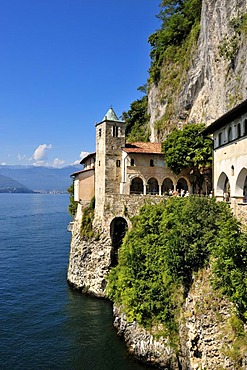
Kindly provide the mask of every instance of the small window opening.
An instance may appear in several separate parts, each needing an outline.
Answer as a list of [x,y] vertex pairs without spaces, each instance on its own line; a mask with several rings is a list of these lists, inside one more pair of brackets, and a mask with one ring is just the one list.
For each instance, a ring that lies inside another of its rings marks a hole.
[[100,160],[98,163],[99,167],[100,165]]
[[244,124],[244,136],[246,136],[247,134],[247,119],[245,119]]
[[231,142],[232,140],[232,130],[231,126],[228,130],[228,142]]
[[152,158],[150,161],[150,166],[153,167],[154,166],[154,162]]
[[99,137],[101,137],[102,133],[102,129],[100,127],[99,129]]
[[112,130],[113,137],[118,137],[118,126],[114,126],[113,125]]
[[116,167],[120,167],[121,163],[121,161],[120,160],[116,160]]
[[241,136],[241,127],[240,123],[238,123],[237,128],[237,138],[240,138]]
[[130,162],[131,166],[134,166],[135,165],[135,161],[132,157]]
[[223,132],[219,133],[219,138],[218,136],[219,141],[218,139],[219,145],[220,147],[222,144],[222,133]]

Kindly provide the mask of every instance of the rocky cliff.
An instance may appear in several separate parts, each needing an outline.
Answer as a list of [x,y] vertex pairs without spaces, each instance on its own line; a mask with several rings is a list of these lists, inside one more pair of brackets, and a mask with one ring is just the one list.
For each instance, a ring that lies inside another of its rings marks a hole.
[[170,66],[164,61],[161,73],[161,79],[157,86],[151,84],[148,97],[151,129],[151,141],[161,140],[167,132],[165,128],[157,130],[157,122],[163,117],[165,124],[174,124],[178,126],[188,123],[210,123],[242,101],[247,98],[247,61],[246,57],[247,37],[247,28],[246,24],[247,0],[202,0],[202,9],[199,35],[196,46],[192,49],[190,59],[190,66],[186,74],[182,76],[182,81],[172,98],[172,113],[166,120],[169,96],[169,88],[164,83]]
[[243,337],[242,342],[237,335],[237,318],[234,313],[233,305],[222,297],[212,289],[210,282],[210,269],[204,269],[194,278],[194,283],[189,293],[181,312],[179,332],[179,343],[176,351],[168,339],[164,337],[158,337],[154,333],[146,331],[135,322],[128,322],[125,315],[118,306],[114,306],[114,325],[117,329],[119,335],[123,336],[124,339],[130,352],[142,361],[151,364],[160,369],[166,370],[170,369],[175,370],[212,370],[223,369],[228,370],[232,369],[247,370],[247,347],[246,338]]
[[[160,336],[163,327],[146,330],[135,322],[129,322],[120,307],[114,306],[114,324],[119,335],[123,337],[130,352],[140,360],[164,370],[210,370],[223,369],[227,370],[234,369],[247,370],[247,345],[246,338],[247,328],[241,328],[235,313],[233,305],[212,288],[210,281],[210,269],[204,269],[194,276],[194,281],[181,311],[178,338],[174,338],[174,344],[165,336]],[[73,224],[71,247],[68,271],[68,281],[72,286],[85,292],[100,297],[105,297],[106,277],[110,267],[111,240],[104,232],[99,237],[86,241],[80,236],[81,212],[78,212]],[[244,333],[239,335],[239,329]]]

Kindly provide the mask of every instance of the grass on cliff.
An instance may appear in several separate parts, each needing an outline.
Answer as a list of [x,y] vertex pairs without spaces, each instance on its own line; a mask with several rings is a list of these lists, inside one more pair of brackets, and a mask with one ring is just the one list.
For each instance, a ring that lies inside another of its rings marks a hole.
[[95,198],[94,196],[91,200],[89,205],[83,209],[83,212],[81,222],[80,234],[81,236],[84,240],[88,240],[92,239],[94,235],[93,228],[94,211],[95,207]]
[[247,236],[241,231],[240,226],[225,203],[218,203],[213,199],[192,196],[187,198],[173,198],[156,205],[147,205],[142,208],[139,215],[133,219],[133,227],[127,234],[119,251],[119,264],[109,272],[107,289],[108,295],[115,303],[122,306],[130,321],[135,320],[146,328],[162,324],[166,334],[172,338],[176,338],[181,307],[193,281],[193,274],[200,269],[212,262],[213,280],[211,284],[235,304],[240,320],[247,320]]

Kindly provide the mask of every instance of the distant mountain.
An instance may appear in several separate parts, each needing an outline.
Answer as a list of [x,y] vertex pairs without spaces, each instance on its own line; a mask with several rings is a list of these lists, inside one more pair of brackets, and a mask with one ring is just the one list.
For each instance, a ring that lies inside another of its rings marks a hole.
[[83,168],[80,166],[69,166],[61,168],[46,167],[24,166],[12,166],[0,165],[0,175],[6,176],[18,182],[23,186],[34,191],[46,192],[53,191],[61,192],[65,192],[72,182],[70,175],[79,170]]
[[0,193],[33,193],[33,191],[29,189],[25,186],[17,181],[11,178],[0,174]]

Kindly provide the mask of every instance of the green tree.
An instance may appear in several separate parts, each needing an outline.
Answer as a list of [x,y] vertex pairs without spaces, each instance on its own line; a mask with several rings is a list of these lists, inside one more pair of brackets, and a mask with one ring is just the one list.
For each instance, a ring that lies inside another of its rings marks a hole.
[[163,143],[163,148],[166,164],[171,170],[177,174],[179,174],[182,170],[187,169],[195,176],[195,181],[200,191],[201,187],[202,178],[200,170],[207,166],[211,166],[212,160],[212,139],[205,137],[200,133],[205,126],[201,124],[189,124],[182,130],[176,129],[169,134],[167,138]]
[[146,327],[162,323],[164,332],[176,344],[176,338],[180,309],[189,290],[195,273],[209,264],[213,264],[213,283],[215,288],[225,295],[235,304],[240,319],[247,320],[247,235],[241,231],[240,226],[225,203],[216,202],[216,200],[205,197],[190,197],[184,198],[171,198],[157,205],[146,205],[140,211],[139,215],[134,218],[132,229],[127,232],[119,252],[119,264],[109,272],[107,290],[110,298],[117,304],[122,306],[129,320],[135,320]]
[[68,207],[68,210],[71,216],[74,217],[76,213],[77,209],[77,204],[74,200],[74,183],[72,183],[70,187],[67,190],[69,194],[69,197],[70,203]]
[[[148,126],[149,121],[148,108],[148,99],[147,94],[141,98],[131,103],[130,108],[127,112],[122,112],[122,118],[126,123],[126,135],[127,141],[132,142],[137,141],[141,141],[145,142],[149,140],[149,136],[150,134]],[[139,90],[142,91],[141,88],[140,86]]]
[[186,39],[193,28],[195,26],[199,24],[201,11],[201,0],[163,0],[160,6],[161,10],[158,16],[162,23],[160,29],[158,30],[149,37],[149,42],[151,46],[151,50],[150,54],[151,58],[150,78],[154,83],[158,83],[160,76],[160,71],[164,61],[165,53],[169,50],[170,53],[174,53],[174,49],[170,47],[181,45]]

